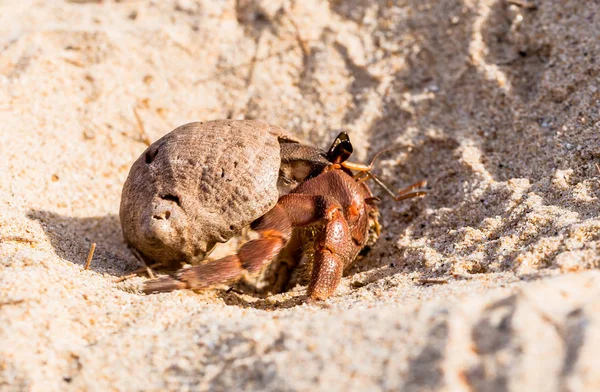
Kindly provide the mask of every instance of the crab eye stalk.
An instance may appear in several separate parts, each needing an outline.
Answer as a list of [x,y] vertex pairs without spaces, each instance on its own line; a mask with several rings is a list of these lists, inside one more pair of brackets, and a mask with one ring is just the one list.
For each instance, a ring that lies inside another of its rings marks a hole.
[[348,135],[346,132],[341,132],[335,140],[327,153],[326,157],[331,163],[338,164],[344,162],[350,157],[353,151],[353,148]]

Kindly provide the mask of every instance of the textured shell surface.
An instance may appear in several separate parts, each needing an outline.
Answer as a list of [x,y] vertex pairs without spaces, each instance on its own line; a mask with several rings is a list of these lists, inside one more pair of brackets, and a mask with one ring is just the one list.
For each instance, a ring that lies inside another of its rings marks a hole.
[[280,164],[280,141],[295,141],[280,128],[257,121],[222,120],[190,123],[177,128],[152,144],[133,164],[123,189],[120,211],[120,215],[124,238],[129,245],[141,253],[145,260],[175,266],[182,262],[195,263],[200,262],[217,242],[225,242],[238,233],[240,229],[264,214],[275,205],[278,199],[277,181]]

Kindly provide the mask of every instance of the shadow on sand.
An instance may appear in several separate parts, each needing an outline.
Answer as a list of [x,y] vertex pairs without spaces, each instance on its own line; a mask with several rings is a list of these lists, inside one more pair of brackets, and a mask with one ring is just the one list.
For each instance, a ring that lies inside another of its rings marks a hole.
[[52,212],[41,210],[30,210],[27,215],[31,219],[38,221],[43,228],[58,256],[74,264],[84,265],[91,245],[94,241],[97,246],[90,268],[97,272],[120,276],[137,268],[138,263],[127,247],[122,237],[120,224],[118,216],[112,215],[97,217],[76,218],[60,215]]

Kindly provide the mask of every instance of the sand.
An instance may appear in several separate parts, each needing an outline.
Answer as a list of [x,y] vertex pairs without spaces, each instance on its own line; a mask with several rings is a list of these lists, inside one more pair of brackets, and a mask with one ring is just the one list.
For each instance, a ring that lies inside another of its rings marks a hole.
[[[0,7],[0,389],[41,391],[96,390],[342,390],[486,390],[592,391],[600,388],[597,366],[600,343],[600,202],[600,3],[590,0],[507,1],[503,0],[309,1],[121,1],[2,1]],[[321,306],[303,304],[305,287],[268,297],[226,291],[224,286],[198,294],[186,291],[144,297],[138,290],[145,277],[115,283],[138,266],[122,240],[118,214],[121,188],[131,165],[149,143],[184,122],[222,118],[257,118],[283,127],[310,143],[326,148],[341,129],[350,132],[358,161],[365,161],[381,148],[396,146],[382,158],[376,171],[396,189],[425,177],[430,192],[425,198],[396,203],[382,195],[382,236],[371,252],[347,274],[334,297]],[[98,243],[89,271],[83,268],[92,242]]]

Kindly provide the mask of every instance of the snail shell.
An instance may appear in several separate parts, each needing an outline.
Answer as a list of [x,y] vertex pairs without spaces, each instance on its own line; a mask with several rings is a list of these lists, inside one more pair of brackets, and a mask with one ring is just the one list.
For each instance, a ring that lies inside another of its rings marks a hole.
[[254,220],[261,216],[275,205],[279,196],[277,182],[281,159],[280,142],[296,142],[280,128],[257,121],[222,120],[190,123],[177,128],[152,144],[133,164],[123,189],[120,210],[120,217],[124,238],[128,245],[138,251],[147,262],[160,263],[167,267],[178,268],[182,262],[196,264],[204,259],[216,243],[226,242]]

